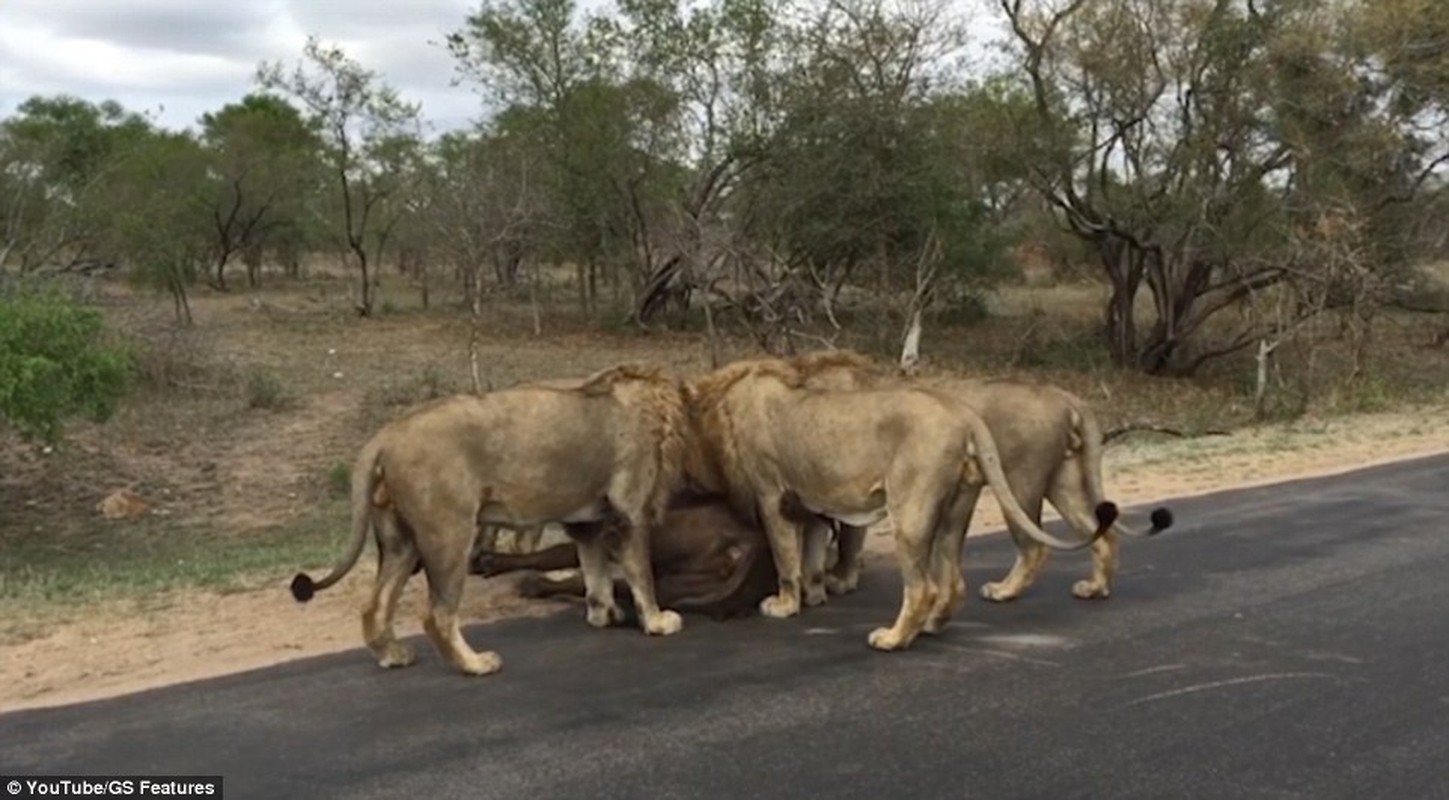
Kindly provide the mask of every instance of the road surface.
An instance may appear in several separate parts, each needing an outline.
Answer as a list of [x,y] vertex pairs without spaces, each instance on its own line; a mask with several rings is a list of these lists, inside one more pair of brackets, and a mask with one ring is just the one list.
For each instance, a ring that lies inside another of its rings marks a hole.
[[228,798],[890,798],[1445,798],[1449,791],[1449,464],[1449,454],[1333,477],[1176,501],[1178,526],[1154,540],[1125,542],[1117,590],[1109,602],[1072,599],[1069,586],[1088,569],[1085,554],[1056,554],[1040,582],[1014,604],[994,605],[974,597],[975,587],[1004,573],[1014,552],[1002,535],[971,541],[966,556],[973,599],[946,634],[894,655],[869,651],[865,634],[895,615],[900,581],[890,570],[869,572],[862,591],[790,621],[755,619],[718,623],[692,616],[679,636],[655,640],[630,629],[596,631],[585,626],[581,610],[466,629],[470,642],[502,651],[506,668],[496,676],[470,680],[445,669],[428,643],[418,638],[419,664],[403,671],[382,671],[360,649],[241,674],[72,706],[0,715],[0,773],[224,774]]

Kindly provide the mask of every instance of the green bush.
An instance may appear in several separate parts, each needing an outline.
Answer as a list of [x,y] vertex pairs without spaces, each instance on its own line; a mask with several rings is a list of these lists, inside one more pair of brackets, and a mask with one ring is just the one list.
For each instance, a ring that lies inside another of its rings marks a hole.
[[109,418],[131,383],[132,374],[130,353],[103,342],[103,320],[99,310],[80,303],[55,290],[16,289],[0,296],[0,419],[26,435],[52,442],[59,438],[63,420],[79,414],[99,423]]

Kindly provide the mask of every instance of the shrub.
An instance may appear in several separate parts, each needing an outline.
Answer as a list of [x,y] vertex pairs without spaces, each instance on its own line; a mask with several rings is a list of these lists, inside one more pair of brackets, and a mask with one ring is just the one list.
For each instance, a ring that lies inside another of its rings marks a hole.
[[255,367],[247,372],[245,386],[246,406],[251,409],[282,410],[293,405],[295,398],[278,376],[271,371]]
[[8,423],[27,436],[53,442],[60,437],[62,422],[68,417],[83,416],[100,423],[110,418],[132,381],[132,359],[128,351],[104,343],[101,311],[81,303],[53,288],[17,288],[0,296],[0,420]]

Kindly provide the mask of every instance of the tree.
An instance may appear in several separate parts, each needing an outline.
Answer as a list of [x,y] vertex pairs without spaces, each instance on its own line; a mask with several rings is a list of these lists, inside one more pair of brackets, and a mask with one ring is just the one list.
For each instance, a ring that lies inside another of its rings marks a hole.
[[391,229],[384,204],[400,190],[400,175],[393,171],[398,140],[419,137],[419,106],[403,101],[395,90],[336,46],[325,45],[310,35],[304,48],[304,59],[288,74],[279,63],[263,63],[258,70],[257,81],[265,89],[285,92],[300,102],[325,141],[324,159],[335,181],[342,243],[355,262],[360,277],[357,310],[361,316],[371,316],[376,292],[371,271]]
[[110,211],[106,232],[107,248],[128,262],[130,278],[138,284],[167,292],[172,297],[177,323],[190,326],[192,319],[187,290],[194,284],[211,242],[208,214],[212,198],[208,159],[197,141],[186,133],[157,132],[133,147],[125,161],[107,177],[101,192]]
[[61,267],[73,266],[91,254],[105,214],[105,207],[97,201],[96,189],[100,181],[121,162],[130,146],[151,132],[150,122],[110,100],[97,104],[62,94],[54,97],[33,96],[20,105],[15,115],[0,124],[0,257],[0,266],[17,257],[23,273],[64,258]]
[[617,280],[619,255],[642,241],[641,194],[654,178],[647,141],[647,118],[669,112],[659,106],[668,102],[646,82],[620,80],[608,24],[603,18],[576,19],[573,0],[515,0],[484,4],[448,42],[462,75],[478,82],[504,110],[493,118],[490,132],[528,143],[534,171],[530,181],[546,200],[554,226],[546,244],[549,258],[574,265],[580,306],[586,313],[593,313],[601,272]]
[[[778,89],[790,63],[786,22],[793,5],[786,0],[724,0],[687,6],[677,0],[626,0],[620,4],[621,16],[610,25],[610,39],[621,52],[637,83],[660,87],[672,101],[649,129],[655,160],[679,165],[681,174],[659,190],[660,197],[671,198],[661,219],[641,236],[640,271],[647,277],[635,300],[634,319],[645,325],[673,299],[687,309],[692,293],[708,289],[703,307],[711,338],[711,358],[716,359],[711,296],[728,270],[724,267],[748,249],[738,237],[743,231],[726,219],[740,211],[727,209],[729,199],[760,161],[762,143],[776,120]],[[635,190],[632,206],[640,207]]]
[[737,205],[776,258],[769,272],[757,268],[749,300],[775,319],[808,316],[801,300],[817,301],[834,328],[841,329],[834,309],[844,285],[867,284],[873,288],[873,309],[889,336],[920,329],[924,315],[944,288],[965,292],[994,278],[999,245],[989,224],[985,187],[1000,179],[963,155],[963,143],[976,140],[969,90],[952,85],[950,67],[965,38],[943,5],[918,4],[899,7],[876,0],[835,0],[796,35],[800,62],[778,90],[778,122],[762,145],[759,166]]
[[131,366],[127,352],[104,344],[102,318],[99,310],[79,304],[53,288],[42,290],[16,288],[0,296],[0,419],[25,435],[53,443],[60,437],[63,420],[80,415],[101,423],[110,417],[130,384]]
[[[998,0],[1013,35],[1018,84],[1029,110],[1014,117],[1015,135],[1006,140],[1016,159],[1031,166],[1031,186],[1054,209],[1063,225],[1092,246],[1112,289],[1104,320],[1108,348],[1115,363],[1154,374],[1187,375],[1212,358],[1238,351],[1322,308],[1322,304],[1301,304],[1289,317],[1249,318],[1222,334],[1209,322],[1286,282],[1333,281],[1301,244],[1303,233],[1341,216],[1352,217],[1376,246],[1395,240],[1395,204],[1412,197],[1446,157],[1443,131],[1426,135],[1422,123],[1445,110],[1440,99],[1407,93],[1400,78],[1374,79],[1385,59],[1352,48],[1356,16],[1378,17],[1382,5],[1352,0],[1327,4],[1300,0],[1112,0],[1052,2]],[[1405,253],[1384,249],[1357,260],[1373,274],[1402,267]],[[1144,287],[1152,298],[1151,319],[1139,321],[1135,302]],[[1404,42],[1384,45],[1403,53]]]
[[[226,290],[225,270],[228,263],[239,252],[260,250],[269,235],[288,223],[294,225],[317,190],[322,142],[294,106],[273,95],[251,93],[240,101],[200,117],[202,143],[206,147],[216,183],[208,211],[214,239],[212,246],[213,287]],[[249,285],[256,286],[258,276],[250,263],[247,272]]]

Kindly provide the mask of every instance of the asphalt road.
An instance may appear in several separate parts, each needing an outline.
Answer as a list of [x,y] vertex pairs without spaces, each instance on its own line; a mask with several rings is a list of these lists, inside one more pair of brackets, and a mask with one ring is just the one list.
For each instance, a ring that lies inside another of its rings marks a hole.
[[[1011,605],[973,599],[946,634],[898,654],[875,654],[864,644],[868,630],[893,618],[899,598],[899,579],[889,571],[872,572],[861,592],[789,621],[757,619],[718,623],[692,616],[679,636],[653,640],[632,629],[587,629],[582,612],[468,628],[470,642],[502,651],[504,672],[477,680],[451,673],[421,638],[417,666],[383,672],[360,650],[72,707],[0,715],[0,773],[223,774],[228,798],[890,798],[1447,798],[1449,791],[1449,454],[1330,478],[1177,501],[1178,526],[1151,542],[1126,542],[1117,591],[1106,603],[1074,600],[1069,586],[1088,569],[1085,554],[1056,555],[1040,583]],[[968,578],[973,588],[1003,573],[1013,554],[1005,537],[991,536],[967,546]]]

